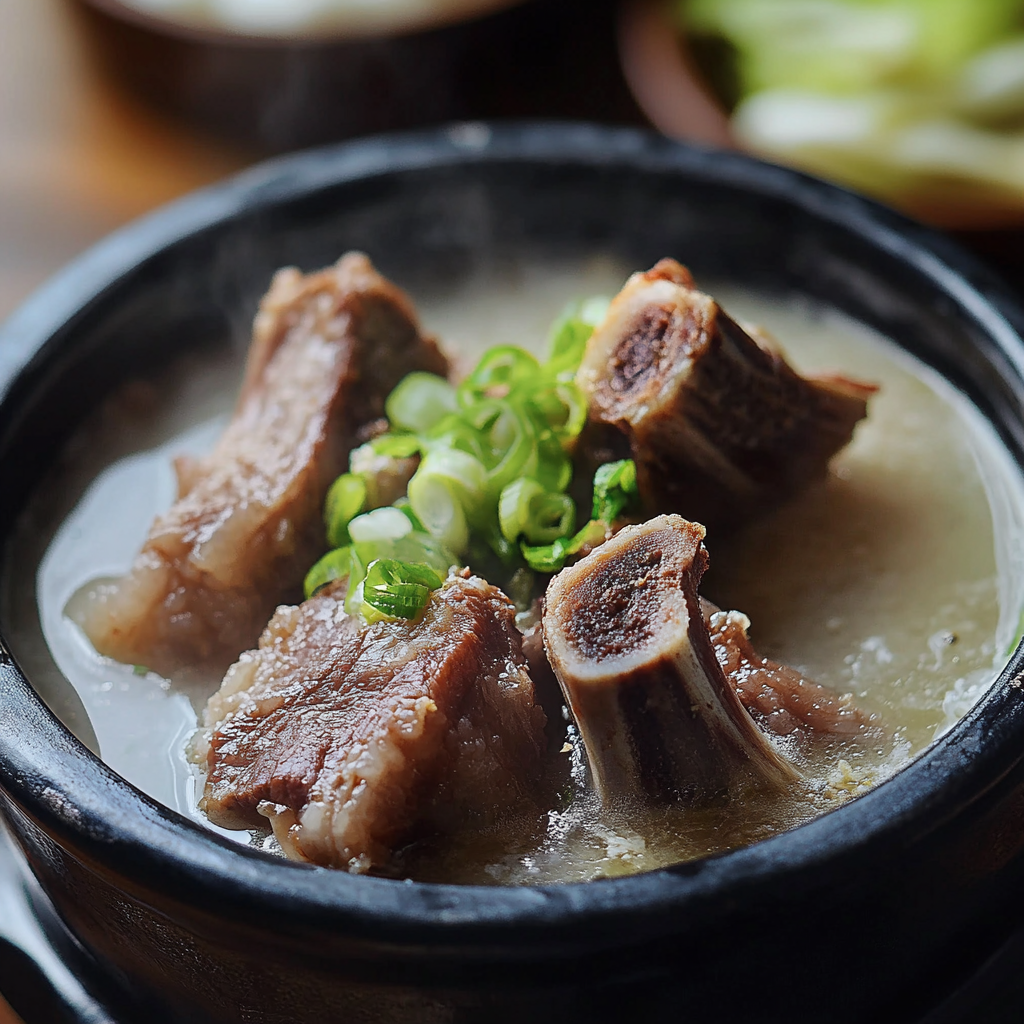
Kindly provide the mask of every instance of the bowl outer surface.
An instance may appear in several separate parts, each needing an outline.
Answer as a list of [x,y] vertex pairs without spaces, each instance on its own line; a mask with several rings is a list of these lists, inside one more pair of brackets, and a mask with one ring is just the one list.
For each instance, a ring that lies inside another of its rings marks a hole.
[[[514,1015],[544,992],[544,1018],[579,1006],[578,982],[599,981],[588,1012],[600,1019],[648,994],[650,1015],[660,1017],[682,992],[696,1010],[724,990],[743,1005],[783,1006],[790,1020],[820,1004],[820,974],[847,943],[878,985],[842,984],[850,1019],[883,998],[903,1009],[915,1002],[898,985],[940,966],[945,987],[956,980],[955,947],[987,914],[996,929],[1022,900],[1024,708],[1019,650],[985,699],[946,738],[890,781],[844,808],[776,838],[733,853],[630,878],[539,888],[482,888],[400,883],[291,864],[224,841],[141,794],[90,754],[47,710],[0,641],[0,780],[9,819],[37,875],[75,932],[115,969],[145,973],[145,986],[169,1000],[194,998],[193,1019],[220,1019],[242,967],[211,968],[226,950],[364,987],[366,1019],[427,1019],[477,1018],[496,991]],[[735,154],[700,150],[637,132],[576,125],[510,126],[459,125],[442,132],[371,140],[276,161],[174,204],[108,238],[43,288],[0,330],[0,535],[5,533],[62,443],[104,392],[183,349],[245,338],[256,300],[276,267],[291,262],[310,270],[352,246],[369,250],[383,272],[402,280],[444,280],[520,252],[552,257],[606,250],[641,267],[668,253],[682,256],[699,275],[818,297],[882,330],[960,385],[990,418],[1019,462],[1024,448],[1024,316],[995,280],[943,239],[874,204],[821,182]],[[194,957],[193,970],[145,967],[159,941]],[[785,993],[770,991],[780,968],[795,982]],[[195,963],[212,977],[202,992]]]

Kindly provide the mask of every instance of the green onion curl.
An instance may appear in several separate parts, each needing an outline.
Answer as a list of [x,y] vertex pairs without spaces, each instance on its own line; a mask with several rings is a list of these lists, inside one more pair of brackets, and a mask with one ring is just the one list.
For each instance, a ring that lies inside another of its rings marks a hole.
[[610,523],[614,522],[628,508],[636,502],[638,495],[638,489],[636,467],[633,460],[628,459],[604,464],[597,469],[594,477],[592,518]]
[[392,429],[421,433],[429,430],[446,416],[457,411],[458,403],[455,388],[443,378],[433,374],[422,372],[413,372],[404,377],[391,393],[386,401],[385,410]]
[[385,558],[373,560],[368,567],[362,586],[362,601],[359,610],[368,623],[402,618],[412,619],[419,615],[430,599],[430,593],[443,585],[442,576],[426,565]]
[[340,547],[348,543],[349,539],[348,527],[351,520],[357,516],[364,508],[367,496],[367,488],[365,480],[360,476],[348,472],[338,477],[331,486],[326,497],[324,514],[328,543],[334,548]]

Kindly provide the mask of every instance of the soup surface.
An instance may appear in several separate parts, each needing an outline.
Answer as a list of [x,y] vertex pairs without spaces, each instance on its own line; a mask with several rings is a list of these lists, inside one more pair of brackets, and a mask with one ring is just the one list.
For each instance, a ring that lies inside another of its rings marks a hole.
[[[851,445],[838,456],[827,479],[724,544],[707,539],[711,565],[701,591],[721,607],[740,609],[752,620],[751,636],[760,653],[788,664],[882,718],[886,737],[865,748],[834,741],[805,758],[807,785],[783,799],[751,799],[701,810],[600,809],[586,785],[585,756],[572,735],[549,769],[553,808],[534,820],[407,848],[395,860],[394,873],[424,879],[506,884],[578,880],[648,869],[757,841],[833,808],[892,774],[957,721],[992,683],[1016,639],[1024,597],[1024,558],[1015,541],[1024,515],[1024,492],[1018,470],[979,412],[946,382],[889,342],[838,314],[795,300],[771,300],[726,286],[708,288],[735,317],[770,330],[799,371],[836,370],[882,385]],[[212,829],[196,805],[201,782],[185,756],[201,708],[220,680],[171,680],[99,657],[65,612],[69,600],[88,581],[125,572],[153,520],[174,498],[173,455],[207,451],[227,420],[240,373],[241,352],[182,361],[157,384],[134,383],[118,394],[71,445],[51,484],[40,490],[6,552],[2,609],[4,627],[19,660],[55,713],[114,769],[149,795]],[[540,267],[467,281],[442,295],[416,295],[424,322],[463,364],[493,344],[514,343],[540,352],[551,321],[571,297],[615,293],[631,269],[602,258],[581,265]],[[276,849],[267,834],[216,830],[235,840]]]

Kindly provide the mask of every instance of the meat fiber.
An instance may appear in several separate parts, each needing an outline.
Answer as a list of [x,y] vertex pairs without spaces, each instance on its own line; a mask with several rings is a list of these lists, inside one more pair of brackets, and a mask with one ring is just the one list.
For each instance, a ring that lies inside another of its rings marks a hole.
[[750,788],[781,793],[800,778],[795,768],[764,736],[744,709],[718,662],[696,590],[707,564],[703,527],[671,514],[623,530],[585,558],[555,576],[547,590],[543,623],[545,648],[583,740],[597,792],[605,803],[636,800],[703,805],[730,799]]
[[256,318],[244,381],[234,416],[213,452],[201,460],[178,460],[179,497],[171,509],[156,520],[128,575],[116,581],[94,585],[75,613],[98,652],[123,662],[141,664],[164,675],[198,671],[219,676],[244,649],[253,646],[277,604],[299,597],[303,575],[326,546],[321,511],[327,487],[344,470],[360,426],[382,415],[385,396],[410,370],[445,371],[445,361],[432,340],[421,336],[413,307],[405,295],[376,272],[365,255],[350,253],[329,269],[306,276],[293,268],[278,272]]
[[193,743],[194,755],[207,772],[202,806],[212,822],[232,829],[270,824],[283,850],[292,858],[361,872],[387,863],[392,849],[424,830],[447,831],[471,824],[485,826],[531,800],[541,771],[545,718],[535,699],[510,601],[478,577],[450,576],[417,621],[387,621],[368,626],[342,609],[340,584],[296,607],[279,608],[256,649],[241,656],[207,705],[203,728]]
[[581,440],[580,454],[595,463],[630,455],[637,464],[639,492],[649,513],[676,512],[715,531],[733,527],[774,507],[826,472],[829,459],[849,441],[875,387],[838,377],[800,377],[777,351],[743,331],[709,296],[697,290],[687,269],[667,258],[645,273],[634,274],[611,304],[606,318],[590,339],[576,380],[589,399],[589,423]]
[[867,739],[882,734],[883,728],[877,716],[866,713],[854,705],[849,695],[841,697],[804,676],[794,668],[761,656],[755,652],[747,634],[750,624],[749,619],[741,612],[720,610],[708,602],[702,601],[703,612],[718,661],[743,705],[761,727],[780,736],[801,732],[822,738],[830,736]]

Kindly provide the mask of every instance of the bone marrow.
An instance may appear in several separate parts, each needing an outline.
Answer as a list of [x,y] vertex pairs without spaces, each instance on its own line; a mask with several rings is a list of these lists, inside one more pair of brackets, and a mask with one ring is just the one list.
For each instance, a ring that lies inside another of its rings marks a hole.
[[556,577],[548,588],[543,626],[546,651],[583,739],[597,791],[605,802],[641,798],[699,805],[728,798],[752,786],[779,791],[796,782],[800,773],[768,741],[747,714],[717,660],[696,590],[707,564],[703,527],[670,514],[620,531],[614,538]]

